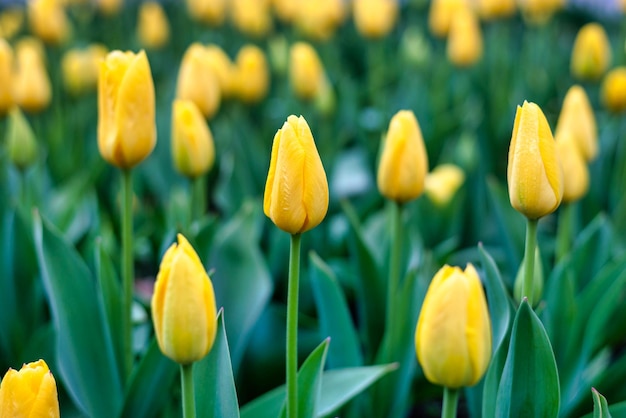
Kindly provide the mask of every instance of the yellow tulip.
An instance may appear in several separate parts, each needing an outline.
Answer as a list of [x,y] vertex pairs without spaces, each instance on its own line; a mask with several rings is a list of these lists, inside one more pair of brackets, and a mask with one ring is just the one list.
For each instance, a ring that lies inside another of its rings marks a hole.
[[104,15],[110,17],[118,14],[122,8],[125,0],[96,0],[96,3],[100,12]]
[[158,49],[166,45],[169,40],[170,32],[169,23],[166,15],[160,3],[153,1],[147,1],[141,4],[138,13],[138,22],[137,29],[138,37],[142,46],[151,49]]
[[61,62],[61,66],[64,84],[65,88],[73,95],[79,95],[94,90],[97,85],[99,66],[99,62],[105,59],[108,52],[105,46],[95,44],[86,49],[69,49],[63,56]]
[[450,388],[457,388],[475,385],[483,376],[490,362],[492,346],[491,324],[485,296],[478,274],[472,265],[468,264],[464,272],[459,267],[443,266],[432,279],[423,302],[416,329],[415,342],[417,357],[427,379],[432,383]]
[[271,31],[273,25],[270,10],[269,0],[230,0],[231,13],[231,17],[234,25],[238,30],[247,35],[255,37],[263,37]]
[[453,64],[459,67],[467,67],[473,65],[482,57],[483,49],[483,44],[482,35],[479,22],[473,11],[467,7],[462,7],[455,12],[449,29],[447,48],[447,57]]
[[289,71],[291,86],[297,96],[304,100],[310,100],[314,98],[319,94],[326,79],[324,68],[316,51],[309,43],[303,42],[297,42],[290,48],[290,58]]
[[563,202],[567,203],[576,201],[584,197],[588,190],[589,186],[589,171],[584,157],[577,142],[575,134],[571,131],[562,131],[556,138],[557,151],[563,172]]
[[541,25],[547,23],[556,12],[564,7],[564,0],[518,0],[518,5],[524,19],[528,24]]
[[9,112],[6,145],[9,159],[19,170],[24,170],[35,162],[37,155],[37,142],[34,134],[28,122],[18,107],[14,105]]
[[284,124],[282,128],[277,131],[273,141],[270,165],[265,188],[264,199],[264,212],[277,227],[291,234],[303,233],[319,225],[327,213],[329,198],[327,178],[310,129],[304,117],[291,115]]
[[13,51],[8,43],[5,39],[0,38],[0,80],[4,80],[0,85],[0,115],[5,113],[14,105],[13,81],[14,77],[13,70]]
[[272,4],[276,15],[280,20],[286,23],[290,23],[294,20],[299,8],[299,2],[294,0],[272,0]]
[[194,249],[183,235],[178,234],[178,244],[172,244],[163,256],[157,277],[151,303],[153,323],[158,344],[163,354],[179,364],[186,365],[202,359],[211,349],[215,339],[217,327],[216,303],[212,283],[199,257]]
[[225,18],[226,12],[226,0],[187,0],[186,2],[189,15],[195,20],[201,23],[209,24],[213,26],[217,26],[222,24]]
[[238,98],[246,103],[256,103],[262,100],[267,94],[269,87],[270,79],[268,65],[263,51],[259,48],[253,45],[246,45],[240,49],[235,60],[236,70],[236,80],[235,84]]
[[596,123],[594,113],[586,93],[584,89],[579,85],[575,85],[570,88],[567,93],[564,100],[555,131],[555,138],[558,139],[562,132],[569,131],[573,136],[585,160],[590,161],[594,159],[598,152],[598,136]]
[[485,20],[490,20],[508,17],[514,15],[517,9],[515,0],[478,0],[478,13],[481,18]]
[[401,110],[392,117],[384,143],[377,174],[377,182],[380,193],[387,198],[402,203],[412,200],[420,196],[424,189],[425,178],[428,171],[428,159],[421,131],[417,120],[413,112],[408,110]]
[[123,169],[130,169],[146,158],[152,151],[156,144],[155,103],[154,85],[148,60],[144,50],[138,53],[115,51],[108,54],[105,60],[100,63],[100,68],[98,84],[98,144],[100,153],[107,162]]
[[232,96],[234,85],[234,77],[235,69],[233,64],[227,54],[218,45],[210,44],[205,47],[206,53],[208,56],[208,60],[214,73],[217,77],[219,84],[222,99],[224,99]]
[[431,32],[434,35],[442,38],[448,36],[448,35],[454,15],[458,9],[469,7],[466,0],[433,0],[429,9],[428,24]]
[[18,33],[22,29],[24,21],[24,12],[22,8],[18,7],[9,7],[0,12],[0,37],[6,39],[10,39]]
[[194,178],[202,175],[209,171],[214,162],[215,155],[213,137],[206,121],[201,113],[193,101],[179,99],[174,101],[173,105],[172,120],[172,134],[171,138],[172,154],[175,167],[180,173],[190,178]]
[[438,206],[447,206],[454,197],[458,190],[463,184],[465,180],[465,174],[462,169],[455,165],[451,164],[443,164],[438,166],[425,177],[425,194],[430,200]]
[[48,44],[58,45],[65,41],[68,37],[70,32],[70,25],[64,7],[59,0],[29,0],[27,10],[28,19],[32,33]]
[[187,49],[182,59],[177,80],[176,98],[190,100],[194,101],[205,117],[210,118],[216,113],[220,106],[221,96],[219,81],[212,69],[211,56],[206,52],[206,48],[198,43],[193,43]]
[[617,67],[608,72],[603,81],[601,91],[601,97],[603,105],[608,109],[614,112],[621,112],[626,110],[626,67]]
[[58,418],[60,415],[56,383],[53,376],[44,360],[40,360],[23,365],[19,372],[10,368],[5,375],[0,385],[0,416],[5,417],[19,418],[24,417],[51,418]]
[[294,22],[296,26],[306,37],[321,41],[325,41],[332,37],[337,28],[343,21],[346,15],[344,1],[342,0],[305,0],[300,2],[295,18]]
[[386,36],[394,27],[397,19],[398,9],[398,0],[355,0],[353,3],[353,13],[356,28],[361,35],[367,38],[380,38]]
[[16,46],[17,70],[15,74],[14,89],[14,94],[15,102],[24,110],[30,112],[38,112],[46,108],[50,104],[52,93],[50,81],[45,65],[45,61],[42,43],[34,38],[27,38],[20,41]]
[[548,123],[542,111],[536,104],[525,101],[522,107],[517,108],[508,157],[507,177],[509,194],[511,205],[518,211],[530,219],[538,219],[556,210],[561,201],[563,193],[563,181],[554,139]]
[[588,23],[579,30],[574,43],[571,56],[571,72],[577,78],[583,80],[597,80],[605,73],[609,66],[611,61],[611,48],[609,40],[605,30],[599,23]]

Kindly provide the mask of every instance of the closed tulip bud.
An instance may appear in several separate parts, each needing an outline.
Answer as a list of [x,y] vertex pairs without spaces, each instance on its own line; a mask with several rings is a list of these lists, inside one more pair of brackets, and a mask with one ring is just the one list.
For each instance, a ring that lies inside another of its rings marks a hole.
[[90,48],[81,50],[77,49],[68,50],[62,57],[61,64],[64,86],[70,94],[78,95],[93,91],[97,85],[100,61],[104,60],[108,52],[104,46],[100,45],[92,45]]
[[433,0],[430,7],[428,19],[428,23],[431,33],[439,38],[447,37],[450,29],[453,17],[458,9],[469,7],[466,0]]
[[52,93],[50,81],[46,68],[43,53],[43,47],[40,42],[32,38],[28,38],[18,43],[16,47],[17,69],[15,76],[14,88],[15,102],[24,110],[30,112],[38,112],[46,108],[50,104]]
[[139,11],[138,19],[137,32],[139,40],[142,46],[149,49],[158,49],[166,45],[169,40],[170,32],[169,23],[166,15],[160,3],[153,1],[148,1],[141,4]]
[[556,210],[561,201],[563,193],[563,179],[555,144],[549,125],[542,111],[536,104],[525,101],[522,107],[517,108],[508,157],[507,175],[509,195],[511,204],[515,209],[530,219],[538,219]]
[[148,60],[144,50],[138,53],[115,51],[108,54],[105,61],[101,61],[98,84],[98,144],[100,153],[107,162],[123,169],[130,169],[146,158],[152,151],[156,144],[155,103],[154,85]]
[[277,131],[273,141],[270,165],[265,188],[264,199],[264,212],[277,227],[291,234],[303,233],[319,225],[327,213],[329,198],[327,178],[310,129],[306,121],[302,116],[298,117],[290,115],[282,128]]
[[240,49],[235,60],[236,70],[236,85],[237,97],[242,101],[249,104],[256,103],[262,100],[266,96],[269,89],[270,79],[268,65],[263,51],[259,48],[253,45],[246,45]]
[[428,159],[421,131],[417,120],[413,112],[408,110],[401,110],[392,117],[384,143],[377,173],[377,182],[380,193],[387,198],[402,203],[415,199],[421,195],[424,189],[425,178],[428,171]]
[[187,0],[186,2],[189,15],[196,21],[204,24],[208,24],[213,26],[217,26],[222,24],[225,18],[226,12],[226,0]]
[[272,0],[272,4],[276,15],[280,20],[286,23],[292,23],[298,11],[299,3],[298,1],[290,0]]
[[427,66],[430,61],[430,57],[431,53],[430,49],[430,45],[425,35],[419,27],[415,26],[410,26],[405,29],[401,40],[400,47],[401,53],[407,63],[414,67],[419,68]]
[[304,1],[299,3],[299,7],[295,19],[295,23],[297,27],[306,37],[317,40],[322,41],[328,40],[335,32],[338,26],[342,23],[345,18],[345,6],[343,0],[318,0],[316,1]]
[[443,164],[438,166],[425,177],[425,194],[436,206],[445,207],[450,203],[465,180],[465,174],[462,169],[455,165],[451,164]]
[[371,39],[384,37],[392,30],[396,23],[398,11],[398,0],[355,0],[353,3],[353,12],[356,28],[361,35]]
[[4,80],[0,85],[0,115],[5,113],[14,105],[13,81],[14,77],[13,70],[13,51],[7,41],[1,38],[0,39],[0,80]]
[[0,416],[5,417],[23,417],[56,418],[60,416],[56,383],[53,376],[44,360],[24,364],[19,371],[10,368],[5,375],[0,384]]
[[164,254],[157,276],[151,303],[153,323],[158,344],[163,354],[179,364],[186,365],[200,360],[205,357],[212,347],[216,336],[217,324],[216,304],[212,283],[199,257],[194,249],[183,235],[178,234],[178,244],[174,243]]
[[223,49],[216,45],[207,45],[205,48],[211,67],[218,80],[222,99],[223,99],[233,96],[234,82],[234,75],[235,69],[233,63]]
[[478,0],[478,13],[481,18],[485,20],[491,20],[501,18],[505,18],[514,15],[517,9],[516,5],[515,0]]
[[459,67],[467,67],[472,65],[478,61],[482,56],[483,50],[483,44],[482,35],[479,22],[476,16],[472,10],[467,7],[465,8],[460,8],[456,11],[452,20],[448,37],[447,50],[447,57],[453,64]]
[[125,0],[96,0],[96,2],[98,9],[102,14],[106,16],[111,17],[118,14],[122,8]]
[[10,160],[19,170],[24,170],[35,162],[37,155],[37,142],[34,134],[28,122],[18,107],[14,106],[9,112],[9,116],[7,134],[7,152]]
[[611,49],[609,40],[605,30],[599,23],[588,23],[581,28],[578,33],[575,40],[571,56],[571,72],[577,78],[583,80],[597,80],[605,73],[609,66],[611,61]]
[[173,105],[172,120],[172,135],[171,139],[172,153],[175,168],[182,174],[190,178],[195,178],[204,174],[209,171],[214,162],[215,155],[213,138],[206,121],[194,102],[187,100],[175,100]]
[[268,34],[271,30],[273,25],[270,10],[269,0],[231,0],[230,4],[231,8],[231,17],[234,25],[238,30],[247,35],[255,37],[262,37]]
[[207,53],[205,47],[198,43],[193,43],[187,49],[183,56],[178,75],[176,93],[176,98],[194,101],[204,116],[210,118],[218,111],[221,99],[221,95],[218,77],[214,73],[212,69],[211,57]]
[[609,72],[604,79],[601,88],[601,100],[604,106],[611,111],[616,112],[621,112],[626,110],[626,67],[616,67]]
[[570,131],[564,131],[556,137],[557,150],[563,173],[563,202],[568,203],[576,201],[584,197],[588,190],[589,186],[589,171],[584,156],[583,156],[575,138],[575,134]]
[[590,161],[594,159],[598,152],[598,136],[596,123],[594,113],[586,93],[581,86],[575,85],[570,88],[565,97],[555,131],[555,138],[559,138],[563,132],[568,131],[573,137],[582,155],[586,161]]
[[464,272],[459,267],[443,266],[432,279],[423,302],[416,329],[415,342],[417,357],[427,379],[432,383],[450,388],[457,388],[475,385],[483,376],[490,362],[492,346],[491,324],[485,296],[479,276],[472,265],[468,264]]
[[32,33],[48,44],[59,45],[67,39],[70,33],[70,26],[63,4],[58,0],[29,0],[27,9],[28,19]]
[[13,7],[9,6],[0,13],[0,37],[7,39],[11,39],[22,29],[24,21],[24,12],[22,8],[18,7]]
[[316,97],[319,93],[326,79],[324,68],[316,51],[309,43],[303,42],[297,42],[290,48],[289,73],[291,86],[297,96],[304,100],[310,100]]

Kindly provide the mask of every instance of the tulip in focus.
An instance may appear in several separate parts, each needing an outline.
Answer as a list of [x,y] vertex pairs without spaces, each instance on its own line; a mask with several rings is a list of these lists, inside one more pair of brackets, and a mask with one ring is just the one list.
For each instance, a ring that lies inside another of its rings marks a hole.
[[169,23],[165,12],[160,3],[153,1],[147,1],[141,4],[138,13],[138,17],[137,32],[139,40],[142,46],[149,49],[158,49],[166,45],[169,40],[170,32]]
[[9,160],[19,169],[23,171],[34,163],[37,157],[37,142],[34,134],[28,122],[18,107],[14,105],[9,112],[8,127],[6,137],[6,144]]
[[212,283],[197,253],[184,236],[178,233],[178,244],[172,244],[163,256],[157,277],[151,303],[153,323],[159,348],[165,356],[182,365],[187,365],[200,360],[205,357],[212,347],[215,339],[217,328],[217,317],[215,297]]
[[212,69],[211,57],[204,46],[199,43],[193,43],[187,49],[183,56],[178,75],[176,93],[176,98],[194,101],[204,116],[210,118],[216,113],[220,106],[221,96],[219,81]]
[[451,26],[454,15],[460,9],[469,7],[468,0],[433,0],[430,6],[428,19],[428,23],[431,33],[436,36],[442,38],[447,37]]
[[482,378],[490,362],[492,346],[491,324],[485,295],[479,276],[472,265],[468,264],[464,272],[459,267],[443,266],[432,279],[423,302],[416,329],[415,342],[417,357],[427,379],[432,383],[453,389],[475,385]]
[[459,67],[467,67],[473,65],[482,57],[483,49],[483,40],[479,22],[474,12],[468,7],[462,7],[457,10],[454,15],[449,29],[447,48],[447,57],[453,64]]
[[517,108],[508,157],[507,177],[509,194],[511,205],[530,220],[538,219],[556,210],[561,201],[563,193],[563,182],[561,169],[556,150],[556,146],[548,123],[542,111],[536,104],[525,101],[522,107]]
[[555,138],[558,139],[565,131],[569,131],[579,148],[582,155],[586,161],[590,161],[594,159],[598,152],[598,133],[594,113],[586,93],[584,89],[579,85],[575,85],[570,88],[567,93],[564,100],[555,131]]
[[408,110],[401,110],[392,117],[384,143],[377,172],[377,183],[380,193],[387,198],[397,202],[402,203],[415,199],[421,195],[424,189],[424,184],[428,168],[428,158],[419,124],[413,112]]
[[430,200],[438,206],[442,207],[446,206],[450,203],[465,180],[465,174],[461,168],[452,164],[443,164],[438,166],[425,177],[425,194]]
[[154,85],[148,60],[144,50],[138,53],[115,51],[108,54],[105,60],[100,63],[100,68],[98,84],[98,145],[100,153],[105,160],[111,164],[123,169],[130,169],[146,158],[152,151],[156,144],[155,103]]
[[247,35],[255,37],[262,37],[269,33],[273,26],[269,0],[230,0],[230,4],[231,18],[234,25],[238,30]]
[[603,81],[601,89],[601,101],[606,108],[613,112],[623,112],[626,108],[626,67],[617,67],[608,72]]
[[268,65],[263,51],[259,48],[253,45],[246,45],[240,49],[235,60],[236,70],[236,78],[235,85],[238,98],[245,103],[249,104],[258,103],[266,96],[269,89],[270,78]]
[[5,375],[0,384],[0,416],[10,418],[32,417],[43,418],[59,418],[60,414],[56,383],[53,376],[44,360],[24,364],[19,371],[10,368]]
[[327,212],[329,199],[329,194],[327,178],[310,129],[304,117],[291,115],[284,124],[282,128],[277,131],[273,141],[270,165],[265,188],[264,199],[264,212],[277,227],[291,234],[297,234],[305,232],[317,226],[324,218]]
[[74,95],[80,95],[95,90],[97,85],[99,69],[99,63],[106,58],[108,51],[103,45],[95,44],[86,49],[70,49],[62,56],[61,65],[64,85],[67,91]]
[[4,80],[0,85],[0,115],[5,113],[14,105],[13,81],[14,77],[13,70],[13,64],[14,58],[12,49],[8,42],[4,39],[0,38],[0,80]]
[[397,19],[398,11],[398,0],[354,0],[353,5],[353,14],[356,27],[359,33],[366,38],[374,39],[386,36],[394,27]]
[[68,20],[64,6],[60,0],[29,0],[27,9],[28,19],[32,33],[46,43],[53,45],[59,45],[67,39],[70,33],[70,24]]
[[289,73],[291,86],[297,96],[304,100],[311,100],[317,96],[326,82],[327,84],[324,68],[316,51],[309,43],[303,42],[298,42],[292,45],[290,50]]
[[20,41],[16,46],[17,65],[14,83],[14,95],[15,101],[23,110],[34,113],[41,111],[47,107],[50,103],[52,94],[50,81],[45,64],[44,50],[41,42],[34,38],[27,38]]
[[175,168],[182,174],[190,178],[195,178],[204,174],[209,171],[214,162],[215,155],[213,138],[206,121],[194,102],[187,100],[181,100],[179,99],[174,101],[172,114],[172,154]]
[[609,66],[611,61],[611,46],[605,29],[599,23],[588,23],[579,30],[574,43],[571,56],[571,72],[577,78],[583,80],[597,80],[605,73]]
[[222,24],[225,18],[227,1],[225,0],[186,0],[187,7],[189,15],[196,21],[214,26],[217,26]]
[[557,150],[563,173],[563,202],[568,203],[576,201],[584,197],[589,188],[589,170],[585,159],[577,142],[574,132],[568,131],[563,131],[557,135],[556,140]]

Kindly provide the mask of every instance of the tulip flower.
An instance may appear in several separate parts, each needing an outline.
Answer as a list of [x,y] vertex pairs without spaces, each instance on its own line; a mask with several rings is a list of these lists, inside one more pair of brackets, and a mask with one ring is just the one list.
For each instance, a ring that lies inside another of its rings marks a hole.
[[363,36],[371,39],[384,37],[392,30],[396,23],[398,11],[398,0],[355,0],[353,3],[353,12],[356,29]]
[[576,134],[571,131],[562,131],[556,138],[557,151],[563,172],[563,202],[568,203],[576,201],[582,198],[587,193],[589,186],[589,171],[587,163],[576,139]]
[[555,138],[558,138],[562,132],[568,131],[572,135],[582,155],[586,161],[590,161],[594,159],[598,152],[598,136],[596,123],[594,113],[586,93],[584,89],[579,85],[575,85],[570,88],[567,93],[564,100],[555,131]]
[[255,37],[262,37],[269,33],[273,26],[270,8],[269,0],[231,0],[230,5],[231,17],[234,25],[238,30],[247,35]]
[[428,158],[418,122],[412,111],[402,110],[395,114],[391,120],[382,151],[377,176],[378,189],[383,196],[399,203],[403,203],[415,199],[421,195],[424,189],[424,183],[428,167]]
[[453,17],[457,10],[461,8],[468,8],[467,0],[432,0],[429,11],[428,22],[429,28],[433,35],[442,38],[447,36],[449,32]]
[[273,222],[279,228],[291,234],[299,234],[316,227],[324,218],[328,209],[329,195],[327,178],[310,129],[304,117],[291,115],[284,124],[282,128],[277,131],[273,141],[270,165],[265,188],[264,201],[264,212]]
[[10,161],[18,168],[23,171],[29,166],[33,164],[37,156],[37,142],[34,134],[28,122],[18,107],[14,105],[9,112],[9,120],[7,132],[7,150]]
[[509,17],[515,14],[517,8],[515,0],[479,0],[477,6],[479,15],[482,19],[487,20]]
[[299,6],[299,2],[291,0],[272,0],[273,9],[276,15],[279,19],[285,23],[292,23],[298,11]]
[[8,40],[14,37],[22,29],[24,21],[24,12],[22,8],[15,6],[9,6],[0,13],[0,37]]
[[235,72],[234,66],[227,54],[218,45],[210,44],[205,47],[205,51],[208,57],[207,59],[209,62],[214,74],[216,75],[219,85],[222,100],[233,95]]
[[42,43],[34,38],[27,38],[20,41],[16,46],[17,70],[15,74],[14,87],[14,94],[15,102],[24,110],[28,112],[38,112],[46,108],[50,104],[52,94],[50,80],[45,65],[45,61]]
[[28,19],[32,33],[46,43],[54,45],[59,45],[67,39],[70,33],[70,25],[63,5],[60,0],[29,0],[27,9]]
[[617,67],[608,72],[602,83],[601,90],[601,100],[604,106],[611,111],[616,112],[621,112],[626,110],[626,67]]
[[343,0],[317,0],[315,1],[307,1],[299,2],[299,6],[295,18],[295,24],[299,31],[303,33],[306,37],[316,40],[323,41],[330,39],[345,18],[345,6]]
[[292,45],[290,50],[289,73],[291,86],[297,96],[304,100],[310,100],[316,97],[322,89],[324,84],[327,83],[324,68],[316,51],[309,43],[303,42],[298,42]]
[[605,30],[599,23],[588,23],[581,28],[576,37],[572,51],[571,58],[571,72],[577,78],[583,80],[597,80],[605,73],[611,62],[611,49],[609,40]]
[[141,4],[138,13],[138,17],[137,32],[141,45],[150,49],[158,49],[164,46],[169,41],[170,31],[168,19],[160,3],[153,1],[147,1]]
[[214,26],[217,26],[222,24],[225,18],[226,12],[226,0],[187,0],[186,2],[189,15],[196,21]]
[[238,98],[245,103],[258,103],[266,96],[269,89],[270,78],[268,66],[264,52],[259,48],[253,45],[246,45],[239,50],[235,61],[236,69],[235,88]]
[[465,180],[465,174],[462,169],[455,165],[451,164],[441,164],[434,169],[425,177],[425,194],[432,202],[441,207],[447,206],[455,196],[458,190],[463,184]]
[[468,264],[464,271],[457,267],[443,266],[432,279],[423,302],[415,333],[415,343],[417,357],[427,379],[432,383],[452,389],[475,385],[482,378],[490,362],[492,346],[491,324],[486,299],[479,276],[472,265]]
[[190,178],[195,178],[208,172],[213,164],[215,156],[213,138],[206,121],[194,102],[187,100],[179,100],[174,100],[172,116],[172,154],[175,167],[180,173]]
[[453,64],[459,67],[467,67],[473,65],[481,58],[483,50],[483,44],[482,35],[479,22],[473,11],[468,7],[462,7],[457,10],[452,19],[448,36],[447,51],[447,57]]
[[220,105],[221,95],[218,78],[214,73],[212,69],[211,56],[206,52],[206,48],[198,43],[193,43],[187,49],[183,56],[178,75],[176,93],[176,98],[190,100],[194,101],[205,117],[210,118],[216,113]]
[[53,376],[44,360],[24,364],[19,371],[10,368],[5,375],[0,384],[0,416],[5,417],[12,417],[16,418],[23,417],[54,418],[58,418],[60,415],[56,383]]
[[547,23],[556,12],[564,7],[565,1],[563,0],[518,0],[518,5],[524,19],[528,24],[541,25]]
[[100,13],[106,16],[110,17],[118,14],[122,8],[125,0],[96,0],[96,4]]
[[64,85],[68,92],[74,95],[80,95],[95,90],[97,85],[99,69],[99,63],[105,59],[108,52],[106,48],[101,45],[95,44],[86,49],[70,49],[62,56],[61,65]]
[[14,77],[13,70],[13,51],[8,42],[4,39],[0,38],[0,79],[4,81],[0,85],[0,115],[5,113],[14,105],[13,81]]

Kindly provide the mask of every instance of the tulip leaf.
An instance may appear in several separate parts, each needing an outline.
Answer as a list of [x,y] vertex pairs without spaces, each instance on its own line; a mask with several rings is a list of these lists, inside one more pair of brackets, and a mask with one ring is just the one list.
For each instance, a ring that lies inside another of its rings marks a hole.
[[17,306],[17,297],[15,284],[13,254],[14,248],[13,244],[15,212],[11,210],[5,210],[1,212],[0,225],[0,271],[2,271],[4,276],[0,281],[0,305],[1,309],[0,322],[0,358],[13,359],[17,357],[15,350],[16,336],[19,326]]
[[329,367],[355,367],[363,365],[363,360],[358,337],[353,324],[344,294],[331,268],[315,253],[310,253],[309,258],[311,262],[311,283],[316,303],[322,336],[331,338],[333,343],[329,346],[328,359]]
[[613,418],[609,410],[608,404],[606,398],[601,394],[594,388],[592,388],[592,394],[594,405],[593,418]]
[[74,248],[68,245],[59,232],[55,230],[35,212],[34,219],[34,235],[38,261],[45,288],[48,296],[57,335],[57,353],[59,370],[70,394],[73,399],[87,415],[95,418],[115,416],[122,405],[122,385],[115,358],[113,346],[109,336],[95,281],[89,270]]
[[148,418],[158,416],[158,414],[169,400],[168,396],[163,395],[169,392],[171,387],[174,382],[178,372],[179,366],[171,360],[164,356],[159,349],[156,339],[153,339],[132,374],[129,388],[127,392],[121,418]]
[[496,417],[520,418],[524,417],[549,418],[556,418],[559,412],[560,396],[559,378],[553,352],[546,332],[543,325],[525,298],[518,308],[512,327],[510,344],[497,395],[496,404]]
[[227,337],[224,324],[224,311],[220,310],[217,319],[217,330],[214,344],[209,353],[205,358],[194,364],[194,380],[196,399],[196,410],[198,418],[239,418],[239,412],[238,403],[232,368]]
[[483,380],[482,401],[482,418],[495,418],[498,390],[506,360],[509,347],[509,343],[510,331],[505,337],[502,343],[494,354],[491,360],[485,376]]
[[[602,417],[609,417],[613,416],[618,417],[626,417],[626,401],[624,401],[611,405],[607,407],[609,408],[604,410],[605,415],[599,415]],[[594,412],[586,415],[581,418],[595,418],[596,416],[595,403],[596,401],[594,396]],[[601,397],[603,396],[599,394]]]

